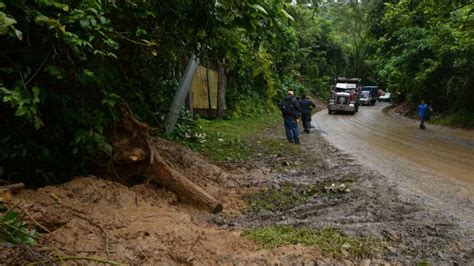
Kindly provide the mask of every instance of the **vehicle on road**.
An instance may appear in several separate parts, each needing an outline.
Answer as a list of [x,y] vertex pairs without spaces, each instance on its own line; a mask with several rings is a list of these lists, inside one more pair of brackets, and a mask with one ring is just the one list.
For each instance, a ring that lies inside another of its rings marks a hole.
[[[360,99],[361,104],[372,105],[374,105],[379,95],[379,87],[377,86],[363,86],[362,89],[361,95],[365,93],[363,92],[368,92],[370,96],[371,97],[363,97],[365,98],[363,101],[363,103]],[[371,98],[368,100],[367,100],[367,98]],[[368,102],[366,101],[370,101]]]
[[347,78],[339,77],[335,79],[335,85],[331,85],[331,97],[328,106],[328,113],[331,114],[338,111],[347,112],[351,114],[355,114],[358,110],[359,106],[359,97],[361,90],[361,79],[357,78]]
[[360,95],[359,97],[359,101],[360,105],[371,105],[372,103],[372,97],[370,93],[370,91],[365,91],[363,90]]
[[380,101],[387,102],[391,101],[391,93],[389,92],[385,92],[380,96],[379,96],[378,100]]

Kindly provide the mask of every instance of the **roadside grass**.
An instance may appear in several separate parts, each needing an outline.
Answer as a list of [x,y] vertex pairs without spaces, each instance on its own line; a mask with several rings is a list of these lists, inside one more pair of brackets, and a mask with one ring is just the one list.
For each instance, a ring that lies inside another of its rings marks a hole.
[[455,113],[447,115],[446,114],[433,116],[428,122],[433,124],[451,127],[458,127],[468,129],[473,129],[474,127],[474,113],[464,112],[457,112],[459,113]]
[[278,189],[273,189],[249,196],[244,200],[247,206],[250,213],[257,214],[264,210],[272,211],[273,212],[286,210],[295,206],[299,205],[304,204],[311,198],[317,196],[317,191],[315,186],[300,186],[296,187],[289,186]]
[[[291,155],[295,155],[299,152],[301,151],[301,145],[296,145],[287,143],[287,141],[285,138],[284,140],[275,138],[266,138],[262,140],[261,140],[256,143],[264,148],[265,155],[274,156]],[[283,131],[283,127],[281,130]]]
[[[470,111],[459,111],[455,112],[450,112],[452,113],[446,112],[440,113],[436,112],[432,114],[429,120],[427,120],[428,124],[432,124],[437,125],[449,127],[456,127],[466,129],[474,129],[474,112]],[[407,103],[408,108],[402,115],[409,118],[417,120],[418,118],[417,112],[416,110],[416,106],[409,106]]]
[[192,149],[216,161],[235,160],[244,160],[252,157],[256,153],[253,145],[249,140],[253,135],[265,129],[273,126],[281,120],[279,112],[264,113],[253,117],[246,117],[237,119],[223,120],[213,120],[199,119],[198,124],[200,128],[200,132],[206,135],[205,141],[198,143],[189,142],[184,144]]
[[314,247],[323,252],[323,255],[339,258],[344,257],[351,257],[363,259],[368,258],[373,258],[375,255],[383,253],[387,248],[382,241],[376,239],[363,237],[351,237],[341,233],[334,229],[313,230],[301,227],[283,226],[270,226],[268,227],[247,229],[243,231],[243,235],[257,244],[261,248],[274,248],[286,245],[299,244]]

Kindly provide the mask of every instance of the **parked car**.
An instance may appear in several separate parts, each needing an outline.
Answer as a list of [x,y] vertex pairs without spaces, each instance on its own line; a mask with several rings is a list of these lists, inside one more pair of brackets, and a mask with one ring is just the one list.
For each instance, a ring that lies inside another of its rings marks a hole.
[[379,96],[378,100],[380,101],[384,101],[387,102],[391,101],[391,93],[389,92],[384,92],[383,95]]

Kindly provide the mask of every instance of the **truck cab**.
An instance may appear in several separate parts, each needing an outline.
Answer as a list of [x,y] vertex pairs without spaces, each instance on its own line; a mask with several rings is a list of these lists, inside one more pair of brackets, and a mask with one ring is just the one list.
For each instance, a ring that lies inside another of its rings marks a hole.
[[348,112],[354,114],[358,111],[359,103],[359,96],[361,91],[360,78],[343,78],[339,77],[335,79],[335,85],[331,85],[331,98],[328,105],[328,110],[329,114],[339,111]]

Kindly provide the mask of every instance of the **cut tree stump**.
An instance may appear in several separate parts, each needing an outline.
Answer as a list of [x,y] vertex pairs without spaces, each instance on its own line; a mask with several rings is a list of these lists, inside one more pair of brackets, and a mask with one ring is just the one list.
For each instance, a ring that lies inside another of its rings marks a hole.
[[156,181],[169,190],[173,192],[181,199],[188,199],[200,207],[205,209],[213,213],[220,213],[223,209],[223,205],[217,200],[203,189],[174,168],[173,166],[161,157],[154,141],[153,135],[156,130],[147,124],[139,121],[135,118],[131,109],[126,103],[122,103],[121,110],[123,117],[123,125],[127,136],[123,136],[119,139],[113,142],[114,155],[109,163],[116,176],[120,176],[116,169],[115,165],[139,165],[140,172],[145,175],[148,180]]

